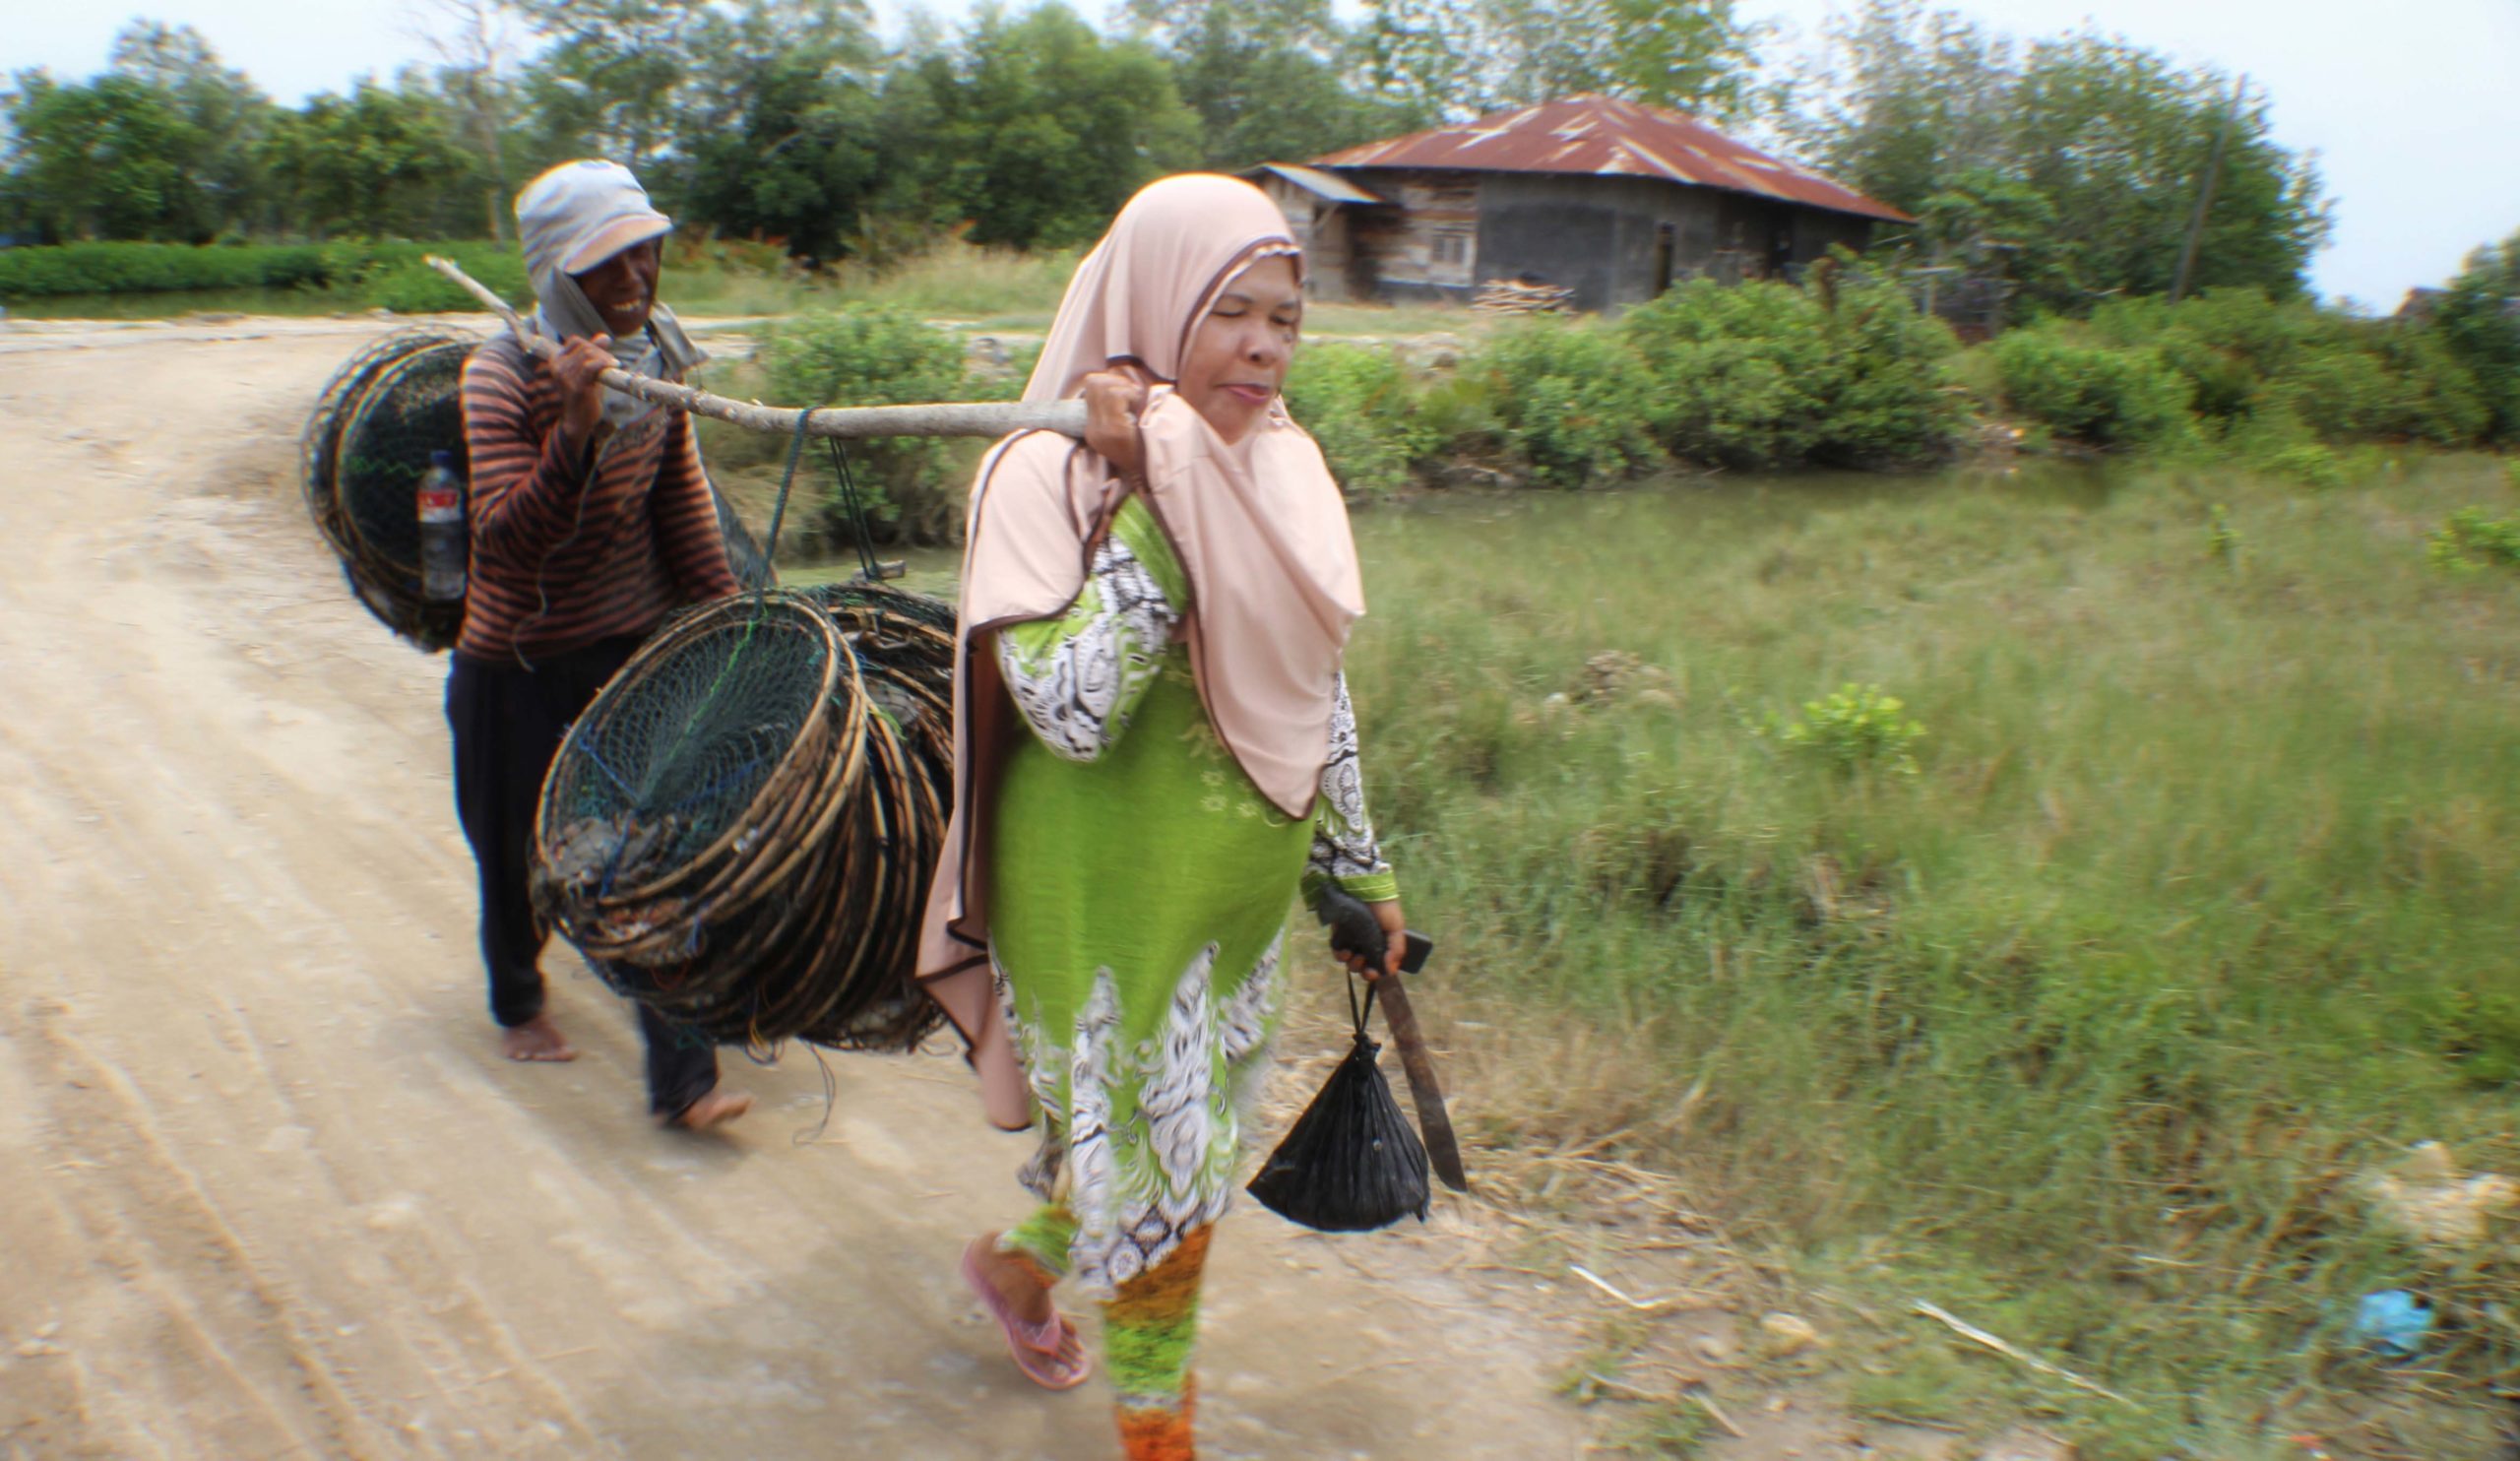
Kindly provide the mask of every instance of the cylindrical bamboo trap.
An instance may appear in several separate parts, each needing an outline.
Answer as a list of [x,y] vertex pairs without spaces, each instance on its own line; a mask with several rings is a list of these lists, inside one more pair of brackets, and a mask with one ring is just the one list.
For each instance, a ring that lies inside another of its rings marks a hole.
[[422,329],[396,333],[361,349],[327,382],[301,435],[301,489],[314,524],[341,561],[346,579],[358,601],[393,631],[431,653],[451,647],[461,627],[462,603],[431,603],[421,592],[416,488],[436,450],[452,451],[462,464],[465,446],[458,391],[463,362],[478,342],[468,334]]
[[935,1026],[939,1012],[913,981],[915,935],[951,800],[951,607],[888,589],[849,587],[744,594],[680,614],[645,645],[573,727],[546,780],[536,821],[533,890],[537,911],[577,946],[609,986],[707,1040],[763,1049],[791,1038],[843,1048],[907,1049]]

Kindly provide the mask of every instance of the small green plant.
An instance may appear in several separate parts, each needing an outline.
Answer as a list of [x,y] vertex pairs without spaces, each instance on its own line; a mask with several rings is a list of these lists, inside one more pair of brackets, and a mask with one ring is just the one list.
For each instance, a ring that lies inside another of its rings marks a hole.
[[2320,490],[2332,490],[2346,485],[2347,474],[2343,464],[2332,449],[2320,443],[2304,443],[2276,451],[2264,459],[2263,468],[2269,475]]
[[2480,508],[2459,509],[2426,540],[2427,559],[2437,571],[2466,574],[2486,565],[2520,567],[2520,519],[2488,519]]
[[2225,565],[2236,567],[2241,543],[2241,535],[2230,524],[2225,504],[2212,504],[2206,532],[2206,547],[2209,556]]
[[1923,725],[1904,715],[1904,701],[1884,693],[1879,686],[1848,683],[1826,698],[1804,703],[1802,718],[1786,724],[1778,734],[1783,743],[1825,761],[1841,772],[1854,773],[1878,765],[1898,776],[1914,777],[1920,770],[1909,747],[1927,732]]
[[2520,492],[2520,457],[2505,461],[2504,466],[2506,481],[2513,491]]

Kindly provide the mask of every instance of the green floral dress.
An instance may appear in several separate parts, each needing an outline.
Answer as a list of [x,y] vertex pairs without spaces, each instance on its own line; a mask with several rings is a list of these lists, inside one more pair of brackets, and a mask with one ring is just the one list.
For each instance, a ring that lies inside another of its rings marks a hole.
[[1292,820],[1263,797],[1210,727],[1177,627],[1189,597],[1185,576],[1151,513],[1133,497],[1118,512],[1079,598],[1063,616],[998,630],[995,653],[1008,690],[1033,731],[1013,752],[998,784],[989,865],[991,953],[1000,1004],[1044,1118],[1045,1140],[1023,1178],[1046,1202],[1062,1191],[1076,1222],[1069,1271],[1102,1293],[1162,1261],[1188,1233],[1223,1216],[1235,1189],[1238,1120],[1282,1009],[1281,963],[1292,895],[1328,877],[1368,902],[1397,897],[1396,878],[1378,852],[1364,805],[1354,727],[1343,675],[1337,690],[1330,756],[1313,819]]

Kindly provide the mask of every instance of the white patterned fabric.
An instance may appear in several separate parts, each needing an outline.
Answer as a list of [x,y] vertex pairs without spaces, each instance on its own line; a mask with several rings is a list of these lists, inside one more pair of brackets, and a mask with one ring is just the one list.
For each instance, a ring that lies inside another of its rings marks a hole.
[[1280,1011],[1283,935],[1222,998],[1215,984],[1215,945],[1205,947],[1176,980],[1166,1016],[1153,1036],[1131,1047],[1119,1037],[1119,991],[1111,972],[1101,971],[1072,1030],[1053,1032],[1021,1006],[1003,970],[996,972],[1002,1009],[1045,1113],[1043,1142],[1022,1173],[1027,1187],[1046,1201],[1063,1192],[1078,1225],[1069,1255],[1073,1274],[1094,1292],[1104,1293],[1165,1260],[1187,1234],[1224,1216],[1234,1198],[1239,1125],[1259,1083]]
[[1347,883],[1392,876],[1392,866],[1383,858],[1365,804],[1356,723],[1343,669],[1338,679],[1333,708],[1329,756],[1320,777],[1321,807],[1317,811],[1307,872]]
[[1000,671],[1015,704],[1044,744],[1066,760],[1095,761],[1120,737],[1137,703],[1156,676],[1179,615],[1155,576],[1115,534],[1098,547],[1092,571],[1075,606],[1061,619],[1001,629],[996,638]]

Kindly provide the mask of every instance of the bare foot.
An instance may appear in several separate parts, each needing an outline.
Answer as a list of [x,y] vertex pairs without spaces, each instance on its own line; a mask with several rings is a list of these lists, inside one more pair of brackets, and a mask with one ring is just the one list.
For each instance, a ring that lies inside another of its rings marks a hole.
[[712,1090],[674,1116],[669,1123],[694,1131],[701,1131],[733,1120],[749,1111],[754,1099],[746,1093]]
[[574,1060],[578,1053],[545,1014],[537,1014],[528,1022],[505,1029],[502,1041],[503,1053],[511,1060],[536,1062],[562,1062]]

